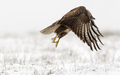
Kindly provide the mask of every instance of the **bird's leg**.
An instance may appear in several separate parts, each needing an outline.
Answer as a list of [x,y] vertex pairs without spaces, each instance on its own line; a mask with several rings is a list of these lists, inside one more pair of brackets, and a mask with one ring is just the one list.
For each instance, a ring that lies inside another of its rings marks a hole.
[[56,44],[56,46],[57,48],[60,38],[57,39],[59,40],[55,42]]
[[57,33],[56,36],[53,38],[51,39],[54,41],[52,41],[54,44],[57,37]]

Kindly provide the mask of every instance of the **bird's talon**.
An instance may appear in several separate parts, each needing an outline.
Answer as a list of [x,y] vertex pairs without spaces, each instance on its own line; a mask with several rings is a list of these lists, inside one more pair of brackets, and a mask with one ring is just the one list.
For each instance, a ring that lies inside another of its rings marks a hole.
[[56,46],[57,48],[57,45]]
[[53,39],[52,37],[52,41],[54,44],[57,37],[57,34]]
[[57,48],[58,44],[59,41],[54,42],[56,43],[56,46]]
[[53,41],[51,42],[55,43],[56,38],[52,38]]

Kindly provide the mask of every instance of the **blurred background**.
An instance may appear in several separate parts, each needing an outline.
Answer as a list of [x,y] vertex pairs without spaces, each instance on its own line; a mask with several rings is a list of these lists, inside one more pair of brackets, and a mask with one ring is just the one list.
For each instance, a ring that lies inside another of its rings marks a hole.
[[[0,0],[0,75],[24,75],[54,75],[72,75],[70,74],[81,75],[120,75],[120,42],[120,26],[119,28],[120,23],[119,19],[120,15],[120,1],[118,0]],[[67,35],[68,36],[62,37],[65,39],[61,39],[57,48],[55,47],[55,43],[50,43],[52,42],[51,37],[52,39],[55,35],[56,34],[48,35],[48,36],[40,34],[40,32],[39,31],[45,28],[53,23],[59,19],[61,19],[61,17],[72,9],[77,7],[80,6],[85,6],[92,14],[96,19],[95,22],[98,27],[100,31],[104,36],[105,37],[100,37],[102,41],[104,44],[104,46],[99,43],[98,43],[101,49],[102,50],[95,51],[91,51],[89,47],[85,44],[76,36],[72,32]],[[36,70],[38,74],[34,74],[32,73],[36,73]],[[33,66],[31,70],[31,68],[30,64],[31,65]],[[26,72],[30,73],[32,74],[27,74]],[[111,36],[106,36],[109,35]]]
[[65,14],[72,9],[79,6],[85,6],[92,14],[96,19],[95,22],[96,24],[99,28],[101,32],[118,32],[120,28],[119,27],[120,24],[119,19],[120,15],[118,14],[120,13],[119,8],[120,7],[119,0],[0,0],[0,34],[10,33],[11,34],[19,34],[33,31],[38,33],[41,29],[43,29],[62,17]]

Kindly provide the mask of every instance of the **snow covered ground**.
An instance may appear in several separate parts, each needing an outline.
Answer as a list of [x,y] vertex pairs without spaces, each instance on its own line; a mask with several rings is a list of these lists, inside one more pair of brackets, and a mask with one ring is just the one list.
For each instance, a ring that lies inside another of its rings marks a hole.
[[70,33],[66,36],[61,39],[59,43],[57,48],[56,48],[54,43],[50,43],[52,42],[51,39],[52,38],[56,35],[55,34],[47,35],[43,35],[39,33],[35,32],[31,32],[33,33],[28,33],[20,35],[14,34],[5,34],[0,36],[0,75],[120,75],[120,38],[119,40],[120,36],[119,34],[112,33],[114,34],[103,33],[104,37],[101,37],[102,42],[103,40],[104,46],[100,44],[101,50],[97,51],[91,51],[87,45],[82,42],[79,38],[72,33]]
[[[0,54],[0,75],[120,75],[120,42],[120,32],[110,33],[113,31],[118,31],[120,30],[119,25],[120,25],[119,18],[120,16],[118,15],[120,12],[119,10],[120,4],[119,0],[65,0],[0,0]],[[39,33],[39,30],[41,30],[46,27],[50,25],[54,22],[59,19],[65,14],[72,9],[79,6],[85,6],[92,14],[95,18],[95,22],[96,24],[103,33],[104,37],[101,37],[102,42],[103,40],[104,45],[103,47],[100,43],[101,50],[97,51],[91,51],[89,47],[85,44],[71,32],[66,36],[61,39],[57,48],[56,48],[54,43],[51,43],[51,38],[55,37],[55,34],[47,35],[43,35]],[[29,32],[29,31],[33,31],[34,32]]]

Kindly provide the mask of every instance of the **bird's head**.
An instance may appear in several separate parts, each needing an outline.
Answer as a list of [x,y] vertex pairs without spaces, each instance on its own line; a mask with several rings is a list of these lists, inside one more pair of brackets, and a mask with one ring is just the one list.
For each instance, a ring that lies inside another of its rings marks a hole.
[[95,20],[95,19],[92,15],[89,10],[87,10],[87,14],[89,18]]
[[80,11],[83,13],[85,13],[86,9],[84,6],[80,6]]
[[81,12],[86,14],[89,18],[95,20],[95,19],[92,15],[89,10],[87,10],[84,6],[80,6],[81,11],[80,9]]

